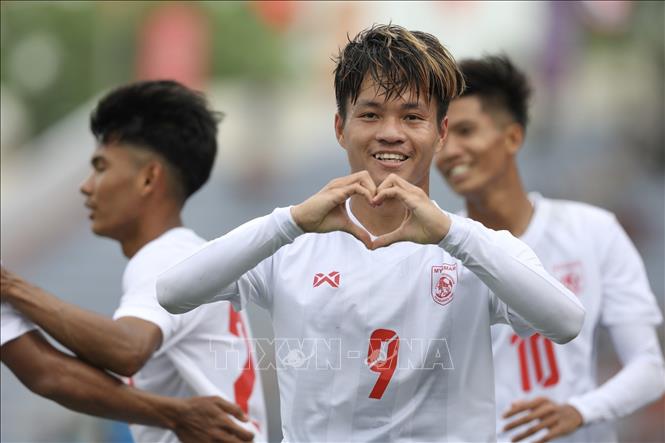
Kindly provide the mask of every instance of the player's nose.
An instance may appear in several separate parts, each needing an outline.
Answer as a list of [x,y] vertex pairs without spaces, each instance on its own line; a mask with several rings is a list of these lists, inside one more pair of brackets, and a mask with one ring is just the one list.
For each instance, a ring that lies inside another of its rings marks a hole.
[[80,183],[79,189],[82,194],[86,196],[90,196],[92,194],[93,186],[93,175],[92,173],[89,175]]
[[383,143],[390,144],[396,144],[404,142],[405,138],[401,120],[396,117],[386,117],[381,120],[376,135],[377,140]]

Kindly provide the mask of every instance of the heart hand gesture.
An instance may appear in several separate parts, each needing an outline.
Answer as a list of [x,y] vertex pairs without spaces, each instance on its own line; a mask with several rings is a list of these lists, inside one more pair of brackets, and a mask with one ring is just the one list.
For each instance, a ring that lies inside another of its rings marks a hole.
[[[367,170],[361,171],[332,181],[316,194],[299,205],[292,207],[291,211],[294,221],[306,232],[325,233],[335,231],[347,232],[361,241],[370,249],[376,249],[401,241],[409,241],[424,244],[438,244],[448,232],[451,222],[448,216],[432,203],[427,194],[420,188],[391,173],[377,189]],[[387,199],[399,199],[406,207],[406,215],[401,225],[394,231],[372,240],[366,231],[351,221],[345,207],[346,200],[354,194],[363,195],[371,206],[379,206]]]

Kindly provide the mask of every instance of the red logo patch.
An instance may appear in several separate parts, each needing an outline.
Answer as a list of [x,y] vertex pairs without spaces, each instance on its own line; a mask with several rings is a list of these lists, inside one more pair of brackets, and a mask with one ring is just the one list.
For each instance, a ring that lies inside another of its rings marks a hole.
[[452,301],[455,287],[458,281],[457,264],[447,264],[445,263],[442,265],[432,267],[431,276],[431,295],[434,301],[441,305],[446,305]]
[[552,275],[557,278],[560,282],[576,295],[580,296],[583,289],[583,279],[582,266],[581,262],[571,262],[552,266]]
[[314,276],[313,287],[318,287],[324,283],[328,283],[332,288],[338,288],[340,284],[340,272],[334,271],[326,275],[323,273],[316,273]]

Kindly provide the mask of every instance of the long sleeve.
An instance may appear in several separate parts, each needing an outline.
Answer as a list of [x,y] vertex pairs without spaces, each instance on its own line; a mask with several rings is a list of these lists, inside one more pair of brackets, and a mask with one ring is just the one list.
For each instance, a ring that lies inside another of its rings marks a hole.
[[292,242],[295,238],[303,233],[291,217],[290,208],[277,208],[269,215],[255,219],[208,243],[194,254],[162,273],[157,280],[157,295],[159,303],[168,311],[175,314],[189,311],[203,304],[218,300],[222,290],[238,280],[241,276],[272,255],[281,247]]
[[578,410],[583,417],[585,424],[606,420],[614,420],[627,415],[661,397],[665,391],[665,366],[654,326],[645,324],[624,324],[610,326],[609,330],[614,346],[623,365],[622,369],[600,387],[584,394],[570,398],[568,402]]
[[565,343],[573,339],[582,328],[585,312],[584,308],[571,292],[547,273],[533,251],[525,244],[505,231],[494,231],[485,227],[479,223],[450,213],[452,224],[449,232],[440,243],[440,247],[458,259],[484,282],[497,297],[507,305],[509,309],[531,325],[535,331],[559,344]]

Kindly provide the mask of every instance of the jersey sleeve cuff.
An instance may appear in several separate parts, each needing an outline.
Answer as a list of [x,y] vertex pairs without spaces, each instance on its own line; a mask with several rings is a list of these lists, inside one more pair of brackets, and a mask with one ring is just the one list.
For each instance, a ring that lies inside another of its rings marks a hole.
[[448,212],[442,211],[450,218],[451,224],[448,232],[439,243],[439,246],[455,257],[457,252],[464,243],[470,234],[470,227],[464,218]]
[[154,324],[160,328],[162,335],[162,342],[160,347],[162,347],[172,335],[174,330],[173,322],[176,320],[170,316],[165,310],[163,314],[154,310],[140,307],[131,307],[127,306],[118,308],[113,315],[113,319],[116,320],[123,317],[136,317]]
[[576,396],[571,398],[566,402],[575,408],[579,412],[583,419],[583,425],[592,424],[601,420],[602,417],[597,413],[595,412],[593,407],[589,401],[585,401],[584,396]]
[[278,208],[273,211],[273,217],[281,234],[290,242],[294,241],[300,235],[304,234],[304,232],[297,224],[294,220],[291,213],[291,206],[288,207]]

